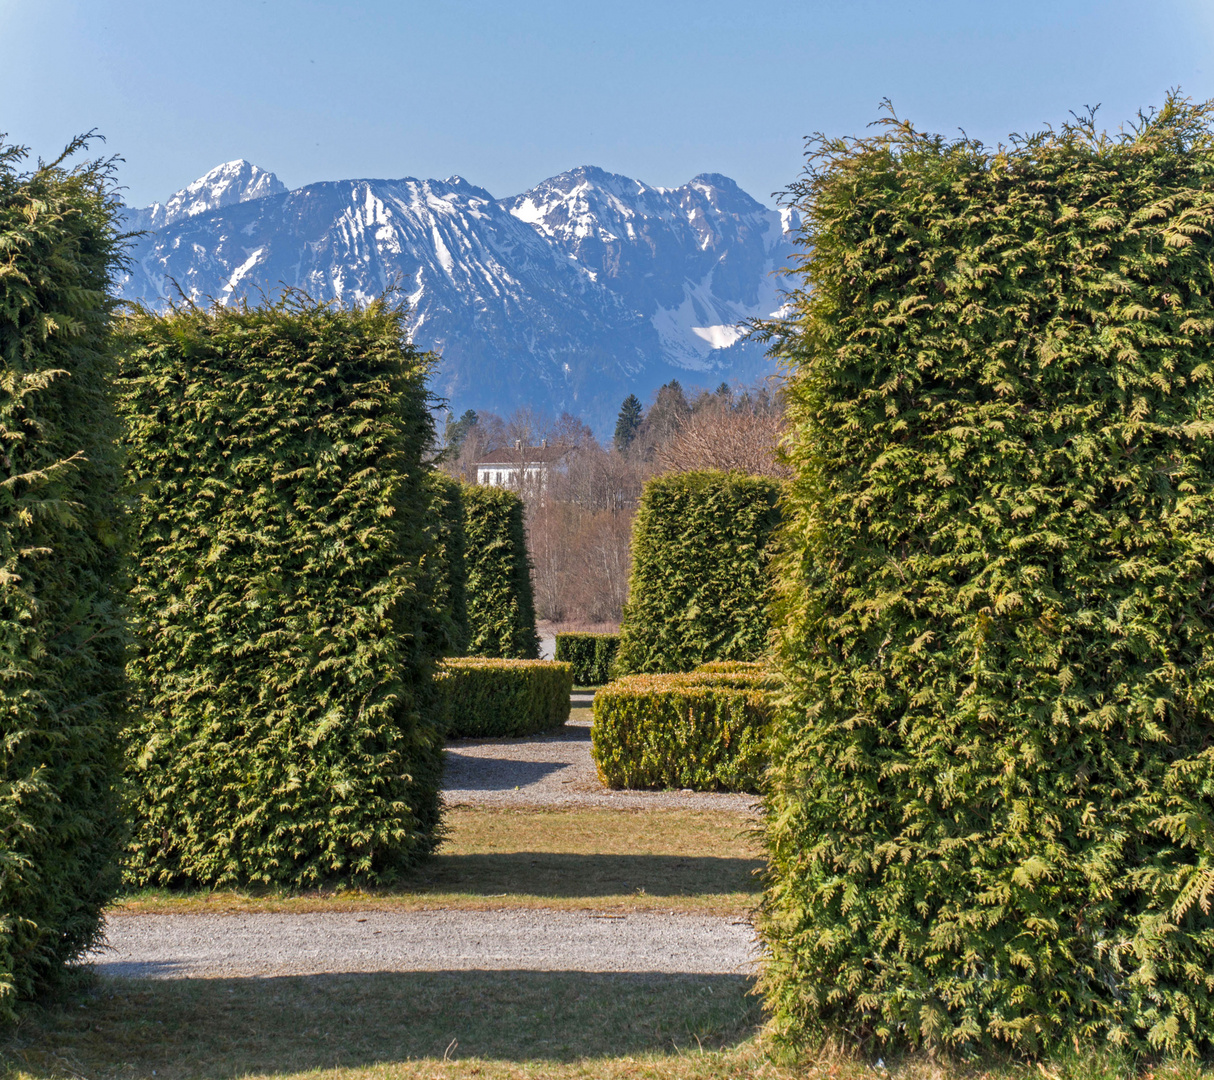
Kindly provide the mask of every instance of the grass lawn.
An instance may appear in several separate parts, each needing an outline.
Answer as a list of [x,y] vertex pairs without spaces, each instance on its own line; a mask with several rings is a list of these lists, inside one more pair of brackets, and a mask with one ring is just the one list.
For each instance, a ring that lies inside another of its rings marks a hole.
[[719,811],[590,809],[542,810],[455,808],[446,813],[448,836],[438,853],[417,873],[394,888],[370,892],[338,891],[297,895],[227,891],[184,894],[150,890],[131,895],[115,904],[113,910],[124,913],[258,911],[477,909],[512,907],[678,912],[743,916],[753,908],[760,888],[756,873],[763,865],[752,821],[739,814]]
[[622,975],[517,971],[338,975],[250,979],[98,980],[55,1007],[31,1010],[0,1050],[3,1072],[10,1080],[57,1077],[124,1080],[247,1077],[305,1077],[332,1080],[553,1078],[708,1080],[715,1078],[864,1080],[1100,1080],[1138,1075],[1145,1080],[1194,1080],[1212,1075],[1197,1065],[1128,1070],[1105,1057],[994,1067],[935,1063],[921,1057],[876,1068],[873,1061],[824,1056],[792,1067],[771,1061],[755,1034],[762,1016],[747,979],[737,976]]
[[102,980],[61,1008],[32,1012],[6,1048],[6,1059],[17,1076],[158,1077],[294,1076],[327,1069],[342,1077],[673,1076],[790,1075],[767,1067],[751,1040],[761,1016],[745,977],[514,972],[455,972],[447,973],[361,974],[253,979]]

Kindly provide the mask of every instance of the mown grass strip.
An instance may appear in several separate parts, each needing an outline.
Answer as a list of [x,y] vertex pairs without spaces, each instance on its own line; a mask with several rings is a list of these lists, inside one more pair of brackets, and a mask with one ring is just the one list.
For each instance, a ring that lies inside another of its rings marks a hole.
[[318,890],[295,893],[280,890],[175,892],[151,889],[127,895],[111,909],[122,913],[381,910],[532,908],[653,911],[746,916],[757,901],[762,860],[753,824],[733,813],[714,811],[525,810],[521,809],[453,808],[446,816],[448,834],[438,854],[395,887],[378,890]]
[[[34,1011],[4,1048],[11,1075],[37,1077],[73,1075],[174,1078],[295,1075],[330,1069],[346,1077],[516,1075],[611,1075],[603,1059],[634,1059],[654,1064],[703,1052],[737,1055],[761,1024],[760,1006],[746,977],[513,971],[351,974],[253,979],[98,980],[58,1007]],[[673,1075],[730,1075],[720,1072]]]
[[571,972],[471,972],[347,974],[260,979],[92,980],[56,1005],[32,1009],[0,1046],[0,1075],[9,1080],[45,1080],[73,1077],[175,1080],[235,1077],[324,1080],[588,1080],[1066,1080],[1209,1080],[1214,1072],[1198,1063],[1135,1065],[1112,1054],[1084,1052],[1043,1061],[952,1061],[919,1055],[887,1060],[822,1053],[793,1064],[772,1059],[760,1031],[762,1014],[750,980],[740,976],[630,975]]

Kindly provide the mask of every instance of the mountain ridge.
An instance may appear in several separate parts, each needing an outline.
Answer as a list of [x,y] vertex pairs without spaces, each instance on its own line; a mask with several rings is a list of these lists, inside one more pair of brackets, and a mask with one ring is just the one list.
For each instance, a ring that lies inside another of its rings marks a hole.
[[119,284],[119,296],[163,309],[178,288],[188,299],[230,303],[293,286],[319,299],[363,303],[395,284],[409,300],[413,341],[442,355],[433,385],[458,412],[467,407],[505,412],[521,404],[580,414],[601,433],[609,429],[621,399],[633,391],[645,396],[670,378],[747,381],[769,369],[761,348],[741,340],[737,322],[774,313],[781,306],[779,270],[791,253],[789,215],[764,207],[723,174],[702,173],[676,188],[660,188],[593,166],[580,166],[502,200],[457,174],[442,180],[360,178],[319,182],[288,190],[274,174],[242,160],[218,166],[162,203],[128,212],[128,226],[147,230],[131,250],[131,271]]

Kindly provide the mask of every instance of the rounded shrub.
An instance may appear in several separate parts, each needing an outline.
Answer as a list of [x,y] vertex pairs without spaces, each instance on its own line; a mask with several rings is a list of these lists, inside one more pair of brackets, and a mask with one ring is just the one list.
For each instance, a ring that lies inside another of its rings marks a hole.
[[794,471],[780,575],[778,655],[789,699],[775,722],[767,822],[770,873],[760,929],[771,954],[762,981],[777,1032],[790,1041],[1034,1050],[1081,1041],[1155,1052],[1209,1054],[1214,1023],[1214,395],[1214,109],[1174,100],[1132,132],[1110,139],[1084,123],[994,149],[922,135],[899,123],[872,139],[821,142],[795,195],[805,218],[803,284],[777,350],[790,368],[788,457]]

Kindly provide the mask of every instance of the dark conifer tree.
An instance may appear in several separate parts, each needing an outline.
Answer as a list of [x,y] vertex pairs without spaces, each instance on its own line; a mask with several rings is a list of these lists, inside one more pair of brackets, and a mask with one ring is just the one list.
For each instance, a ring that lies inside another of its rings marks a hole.
[[622,452],[628,448],[635,438],[641,424],[643,416],[642,404],[635,394],[630,394],[623,402],[618,417],[614,435],[614,444],[617,449]]

